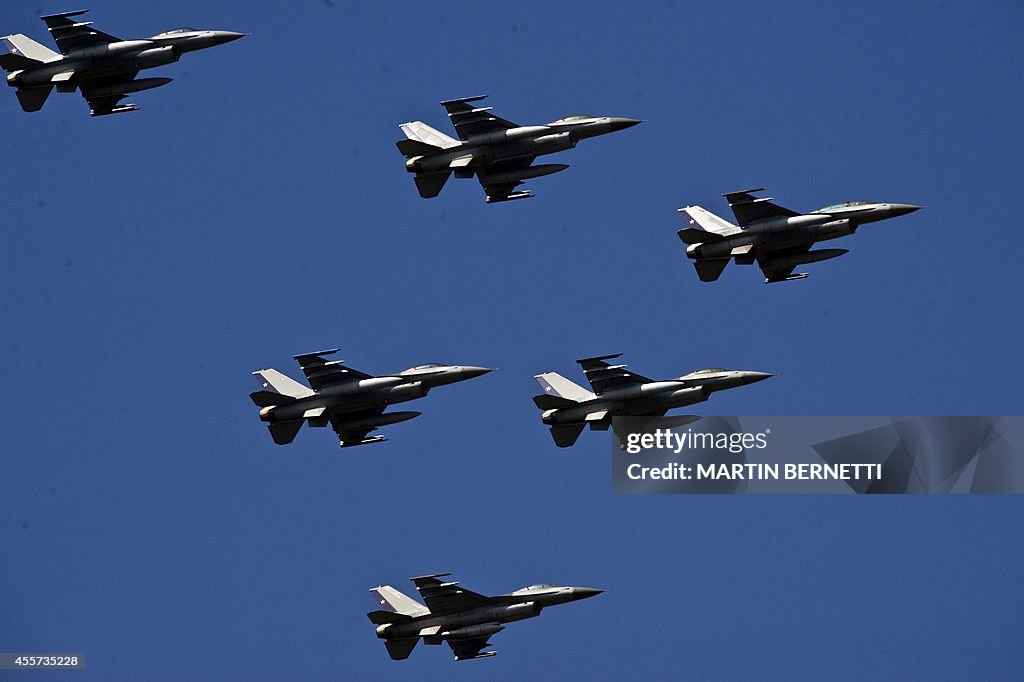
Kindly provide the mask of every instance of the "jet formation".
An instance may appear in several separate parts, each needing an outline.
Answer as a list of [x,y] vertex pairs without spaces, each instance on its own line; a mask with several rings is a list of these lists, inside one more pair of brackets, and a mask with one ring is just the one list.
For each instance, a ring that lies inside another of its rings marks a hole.
[[172,78],[136,78],[139,71],[177,62],[183,53],[212,47],[236,40],[246,34],[227,31],[179,28],[163,32],[145,39],[124,40],[92,28],[92,22],[76,20],[88,10],[41,16],[61,53],[56,52],[20,33],[1,38],[9,52],[0,56],[0,65],[7,73],[7,85],[17,88],[16,94],[23,110],[29,112],[39,111],[54,88],[63,93],[72,93],[79,90],[90,106],[92,117],[138,110],[134,104],[119,104],[128,94],[166,85]]
[[550,427],[551,434],[558,447],[571,447],[588,424],[592,430],[607,430],[612,424],[612,417],[663,417],[669,410],[706,401],[713,392],[744,386],[774,376],[764,372],[710,368],[698,370],[674,379],[658,381],[630,372],[621,364],[611,365],[605,361],[620,358],[621,353],[577,360],[594,391],[589,391],[559,374],[550,371],[535,377],[545,392],[532,398],[542,413],[542,422]]
[[384,412],[389,405],[423,398],[433,388],[478,377],[493,370],[483,367],[430,363],[416,366],[393,375],[375,376],[345,366],[342,360],[328,360],[324,357],[337,353],[338,348],[294,356],[309,383],[308,387],[272,368],[253,372],[261,384],[261,390],[251,393],[250,397],[258,408],[261,421],[266,422],[274,442],[280,445],[291,443],[305,422],[315,428],[325,427],[329,423],[338,436],[341,448],[385,441],[382,435],[369,437],[369,433],[380,427],[409,420],[422,414],[415,411]]
[[759,264],[767,283],[807,278],[809,273],[792,274],[799,265],[835,258],[847,253],[847,249],[811,249],[815,243],[853,234],[860,225],[909,214],[923,207],[911,204],[883,203],[859,200],[835,204],[804,214],[776,205],[771,198],[756,197],[751,193],[764,191],[759,188],[724,194],[738,221],[735,225],[699,206],[690,206],[679,209],[688,224],[677,233],[685,244],[687,257],[693,260],[699,279],[705,282],[716,281],[732,258],[739,264]]
[[495,656],[497,651],[482,651],[490,645],[489,638],[504,629],[504,624],[538,616],[545,607],[567,603],[595,596],[603,591],[595,588],[535,584],[507,594],[490,597],[459,587],[457,582],[442,581],[450,572],[411,578],[425,604],[420,603],[391,586],[382,586],[371,589],[381,608],[366,614],[376,627],[377,638],[383,639],[391,659],[401,660],[409,657],[421,637],[426,645],[449,644],[457,661]]
[[515,191],[522,181],[566,170],[567,164],[550,164],[532,165],[536,157],[572,149],[580,140],[629,128],[641,122],[637,119],[575,115],[560,119],[544,125],[520,126],[490,113],[491,107],[475,106],[486,95],[442,102],[460,140],[456,140],[420,121],[399,124],[407,138],[396,143],[399,150],[406,158],[406,170],[413,174],[420,197],[427,198],[437,197],[453,172],[459,178],[477,178],[484,190],[487,204],[533,197],[529,190]]

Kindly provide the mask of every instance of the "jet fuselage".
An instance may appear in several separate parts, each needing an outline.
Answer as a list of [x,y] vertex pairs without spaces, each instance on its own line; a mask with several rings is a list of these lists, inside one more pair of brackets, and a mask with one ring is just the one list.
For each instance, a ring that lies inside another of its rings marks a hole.
[[[717,259],[730,257],[733,249],[749,246],[766,251],[789,248],[834,239],[853,234],[860,225],[887,219],[909,213],[919,207],[905,204],[876,203],[841,207],[817,211],[803,215],[755,222],[722,240],[691,245],[685,250],[690,259]],[[829,249],[796,256],[795,263],[815,262],[845,254],[845,249]]]
[[769,373],[749,371],[725,371],[712,375],[686,375],[677,379],[633,385],[607,391],[593,399],[565,407],[547,410],[542,413],[542,422],[549,425],[578,424],[587,420],[587,415],[607,411],[607,417],[624,416],[644,416],[705,401],[715,392],[749,384],[773,376]]
[[[135,72],[176,62],[183,53],[215,46],[240,38],[245,34],[226,31],[190,31],[160,34],[149,39],[121,41],[81,48],[42,64],[11,73],[6,77],[9,86],[28,88],[62,84],[62,89],[67,90],[67,84]],[[71,77],[55,83],[53,77],[71,72]],[[148,87],[166,84],[169,80]]]
[[395,404],[422,398],[434,387],[450,384],[479,376],[490,371],[486,368],[469,366],[442,366],[420,369],[414,368],[392,376],[372,377],[324,387],[314,394],[285,404],[265,407],[260,410],[260,419],[265,422],[284,422],[302,419],[305,411],[325,406],[330,413],[356,412],[374,406]]
[[[406,163],[407,171],[413,173],[427,173],[454,170],[458,176],[460,167],[451,165],[458,159],[473,157],[468,167],[479,167],[516,159],[528,158],[555,153],[574,148],[579,140],[621,130],[640,122],[633,119],[609,117],[594,118],[569,123],[559,122],[537,126],[524,126],[482,134],[440,152],[408,159]],[[561,166],[554,170],[549,166],[541,166],[530,169],[524,169],[511,180],[525,179],[563,170],[566,166]]]
[[532,618],[539,615],[544,607],[568,603],[600,594],[602,590],[583,587],[569,587],[553,586],[540,589],[529,588],[494,598],[497,603],[471,609],[442,614],[429,613],[394,623],[380,625],[375,629],[379,639],[405,639],[419,637],[422,629],[438,627],[437,634],[423,637],[426,644],[439,644],[447,640],[470,639],[490,636],[504,629],[501,624]]

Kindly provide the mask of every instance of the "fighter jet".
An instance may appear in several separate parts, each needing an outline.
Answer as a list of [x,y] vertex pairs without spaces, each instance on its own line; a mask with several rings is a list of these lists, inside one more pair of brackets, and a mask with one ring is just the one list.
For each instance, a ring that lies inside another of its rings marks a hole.
[[618,358],[621,353],[577,360],[594,391],[589,391],[557,373],[549,372],[534,376],[545,393],[532,398],[542,413],[542,422],[550,426],[552,436],[557,447],[570,447],[575,443],[585,426],[589,425],[592,430],[607,430],[612,424],[612,418],[630,416],[663,417],[668,410],[705,401],[714,392],[751,384],[773,376],[769,373],[711,368],[697,370],[674,379],[659,381],[650,379],[626,370],[624,365],[610,365],[605,361]]
[[911,204],[885,203],[857,200],[832,205],[804,214],[773,204],[771,198],[754,197],[751,193],[763,191],[763,187],[724,194],[738,221],[737,226],[699,206],[691,206],[679,209],[687,223],[677,234],[687,246],[686,254],[694,263],[699,279],[705,282],[716,281],[732,257],[739,264],[752,264],[756,261],[764,274],[766,283],[805,279],[809,273],[792,274],[798,265],[835,258],[847,253],[847,249],[830,249],[810,250],[815,243],[853,234],[860,225],[911,213],[923,207]]
[[442,102],[460,140],[454,139],[420,121],[415,121],[399,125],[407,138],[396,143],[399,150],[406,158],[406,170],[413,174],[421,198],[437,197],[453,171],[458,178],[471,178],[475,175],[483,187],[487,203],[492,203],[532,197],[530,190],[514,191],[524,180],[551,174],[569,168],[566,164],[531,165],[537,156],[555,153],[574,148],[579,140],[629,128],[641,122],[635,119],[576,115],[560,119],[545,125],[521,126],[491,114],[491,107],[474,106],[486,95]]
[[59,92],[72,93],[79,89],[91,108],[91,117],[138,110],[134,104],[118,105],[128,94],[165,85],[173,79],[164,77],[135,79],[140,70],[162,66],[178,61],[183,53],[219,45],[241,38],[244,34],[235,32],[178,28],[142,40],[123,40],[92,28],[92,22],[75,20],[88,10],[79,10],[40,17],[46,24],[59,50],[60,54],[19,33],[0,38],[10,52],[0,56],[0,65],[7,73],[7,85],[17,88],[17,96],[24,111],[32,112],[40,110],[55,86]]
[[416,366],[393,375],[373,376],[345,366],[341,360],[326,361],[325,357],[337,353],[338,348],[294,356],[310,384],[308,388],[273,368],[253,372],[262,388],[249,396],[258,408],[261,421],[267,422],[273,441],[280,445],[291,443],[304,423],[320,429],[330,423],[339,438],[341,448],[385,441],[382,435],[368,437],[369,433],[382,426],[410,420],[422,414],[415,411],[384,412],[389,405],[422,398],[433,388],[477,377],[492,371],[488,368],[431,363]]
[[458,587],[458,583],[438,580],[450,572],[411,578],[426,605],[421,604],[391,586],[382,586],[370,589],[381,608],[366,614],[376,626],[377,637],[384,640],[390,657],[396,661],[408,658],[420,638],[428,645],[449,644],[457,661],[495,656],[497,651],[482,651],[490,645],[488,638],[504,629],[504,623],[535,617],[541,613],[542,608],[580,600],[600,594],[603,590],[583,587],[564,587],[545,583],[532,585],[504,595],[489,597]]

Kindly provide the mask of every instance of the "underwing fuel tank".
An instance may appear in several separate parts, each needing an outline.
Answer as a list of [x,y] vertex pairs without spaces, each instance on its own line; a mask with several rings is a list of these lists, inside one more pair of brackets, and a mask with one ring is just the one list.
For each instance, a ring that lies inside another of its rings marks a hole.
[[172,82],[173,78],[161,77],[147,78],[137,79],[133,81],[96,88],[90,88],[89,93],[89,97],[115,97],[120,95],[132,93],[150,89],[162,86]]
[[416,411],[399,411],[397,412],[387,413],[377,416],[342,422],[345,430],[359,431],[402,422],[412,419],[421,415],[423,413]]
[[505,183],[510,183],[543,176],[548,175],[562,171],[568,168],[569,164],[541,164],[526,168],[495,173],[493,174],[488,173],[484,176],[487,182],[496,184]]
[[794,267],[799,265],[817,262],[834,258],[848,253],[848,249],[823,249],[806,252],[808,253],[799,254],[778,258],[772,258],[772,264],[777,265],[781,268]]
[[464,627],[440,633],[442,637],[449,640],[469,639],[473,639],[481,637],[488,637],[498,633],[506,628],[498,623],[490,623],[486,624]]

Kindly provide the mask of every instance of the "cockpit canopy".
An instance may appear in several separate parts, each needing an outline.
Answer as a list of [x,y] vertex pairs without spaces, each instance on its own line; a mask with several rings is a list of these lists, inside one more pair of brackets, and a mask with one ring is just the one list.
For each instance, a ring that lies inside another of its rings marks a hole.
[[553,122],[554,124],[567,123],[572,123],[586,120],[595,118],[594,116],[586,114],[577,114],[562,118],[557,120]]
[[435,363],[428,363],[415,366],[410,368],[405,371],[412,371],[430,369],[443,367],[447,366],[443,363]]
[[835,204],[821,208],[816,212],[826,213],[832,210],[872,204],[876,202],[865,200],[854,200]]
[[158,35],[165,36],[187,33],[197,32],[198,29],[190,27],[181,27],[163,32]]
[[692,373],[698,375],[705,374],[720,373],[728,371],[723,368],[703,368]]
[[528,587],[523,588],[523,591],[529,591],[546,589],[550,589],[555,587],[555,585],[550,583],[540,583],[527,586]]

